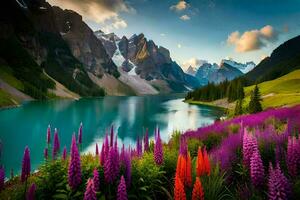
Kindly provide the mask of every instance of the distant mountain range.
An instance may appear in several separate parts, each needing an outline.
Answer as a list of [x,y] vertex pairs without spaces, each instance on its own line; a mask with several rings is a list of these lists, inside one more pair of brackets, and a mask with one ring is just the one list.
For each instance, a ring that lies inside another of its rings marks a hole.
[[227,80],[231,80],[244,74],[254,69],[255,67],[256,66],[254,62],[248,62],[244,64],[233,61],[234,60],[223,59],[219,65],[215,63],[211,64],[209,63],[205,63],[198,67],[194,67],[190,66],[186,71],[186,73],[196,77],[200,82],[201,85],[206,85],[208,82],[219,83],[227,79]]

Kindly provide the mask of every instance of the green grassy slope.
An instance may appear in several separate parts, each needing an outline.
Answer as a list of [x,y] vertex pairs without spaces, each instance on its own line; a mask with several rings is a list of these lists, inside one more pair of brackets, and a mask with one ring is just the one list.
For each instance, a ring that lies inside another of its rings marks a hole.
[[[291,105],[299,104],[300,102],[300,70],[296,70],[279,78],[275,79],[271,81],[261,82],[263,83],[258,84],[261,94],[263,100],[262,102],[263,108],[276,107]],[[244,88],[245,92],[245,96],[246,96],[244,104],[245,106],[249,104],[248,103],[250,99],[250,94],[253,89],[254,89],[254,85]]]

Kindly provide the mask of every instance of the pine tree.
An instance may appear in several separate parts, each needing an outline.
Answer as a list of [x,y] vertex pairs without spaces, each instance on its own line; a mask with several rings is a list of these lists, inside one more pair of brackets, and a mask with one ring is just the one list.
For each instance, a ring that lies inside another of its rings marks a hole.
[[256,113],[262,111],[262,107],[260,101],[261,101],[261,97],[259,89],[257,85],[256,85],[254,89],[251,94],[251,98],[250,100],[248,109],[249,113]]
[[243,99],[238,99],[236,102],[234,113],[235,116],[243,114],[243,110],[242,106],[243,102]]

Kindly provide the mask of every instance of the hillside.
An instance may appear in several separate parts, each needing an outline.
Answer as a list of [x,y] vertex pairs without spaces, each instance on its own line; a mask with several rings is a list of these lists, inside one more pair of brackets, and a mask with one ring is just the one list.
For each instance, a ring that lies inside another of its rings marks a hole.
[[[258,84],[261,94],[263,100],[262,103],[263,108],[275,107],[288,106],[294,105],[300,103],[300,70],[296,70],[292,72],[279,78],[275,79],[271,81],[261,82],[263,83]],[[245,103],[248,103],[250,98],[250,93],[253,89],[255,85],[252,85],[244,88],[246,97],[245,99]]]
[[272,80],[279,77],[284,75],[296,69],[299,69],[300,65],[300,35],[285,42],[279,46],[273,51],[271,55],[263,60],[251,71],[247,73],[244,77],[247,80],[251,82],[257,82],[259,83],[265,81]]

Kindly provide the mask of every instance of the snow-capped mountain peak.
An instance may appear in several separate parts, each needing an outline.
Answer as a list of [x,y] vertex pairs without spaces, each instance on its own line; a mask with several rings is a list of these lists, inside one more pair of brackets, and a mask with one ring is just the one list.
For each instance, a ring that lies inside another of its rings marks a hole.
[[224,64],[224,63],[233,67],[239,70],[243,73],[245,74],[246,73],[252,70],[256,65],[255,63],[251,61],[252,62],[246,62],[245,64],[236,62],[236,61],[225,59],[224,58],[221,62],[220,66],[223,66]]

